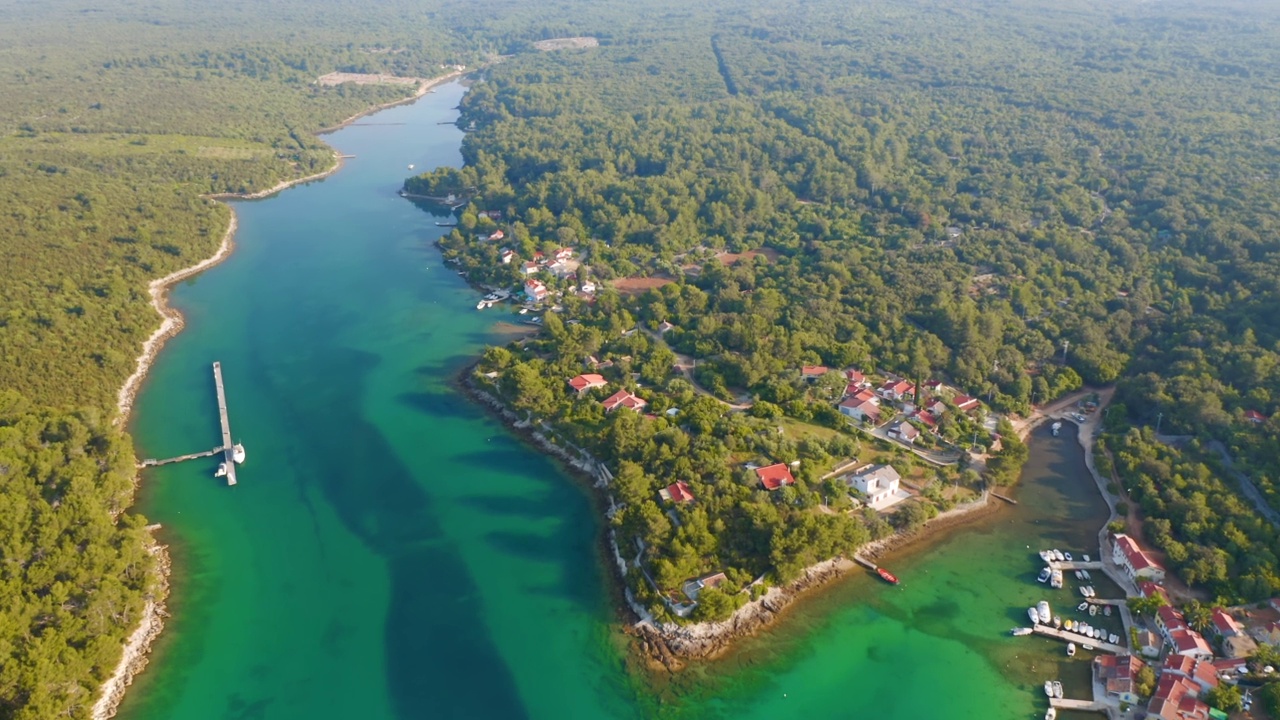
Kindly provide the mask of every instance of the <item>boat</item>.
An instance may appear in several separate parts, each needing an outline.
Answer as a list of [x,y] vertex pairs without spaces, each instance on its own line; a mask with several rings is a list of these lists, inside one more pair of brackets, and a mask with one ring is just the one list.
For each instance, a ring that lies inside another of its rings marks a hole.
[[1063,687],[1060,681],[1053,681],[1053,693],[1055,698],[1063,698]]
[[1046,680],[1044,684],[1044,690],[1045,694],[1049,697],[1053,697],[1053,684],[1051,680]]
[[1020,627],[1016,627],[1011,630],[1011,635],[1016,636],[1026,636],[1031,634],[1034,632],[1033,628]]
[[1083,579],[1087,581],[1092,579],[1091,578],[1090,573],[1086,570],[1082,570]]
[[1043,583],[1047,581],[1050,577],[1052,573],[1051,567],[1044,567],[1037,578],[1037,582]]
[[529,310],[529,308],[525,307],[520,309],[519,314],[522,315],[527,314]]
[[1058,435],[1062,427],[1062,422],[1054,422],[1051,427],[1052,433],[1055,437]]
[[1077,606],[1077,610],[1082,612],[1086,611],[1088,606],[1088,602],[1084,601]]
[[1042,600],[1038,602],[1036,607],[1041,623],[1047,624],[1051,621],[1052,617],[1050,606],[1046,601]]
[[238,443],[232,447],[232,460],[238,464],[242,464],[245,460],[246,456],[244,446]]
[[1044,720],[1056,720],[1057,711],[1055,707],[1050,707],[1046,712],[1044,716]]
[[1052,555],[1050,551],[1046,550],[1039,551],[1039,555],[1043,561],[1048,562],[1052,560]]
[[478,310],[482,310],[486,308],[489,304],[484,300],[482,300],[477,303],[476,308]]
[[220,463],[215,473],[215,477],[223,477],[227,475],[228,471],[227,464],[224,462]]
[[437,222],[434,224],[438,227],[456,227],[458,223],[454,222]]
[[1057,549],[1053,550],[1055,560],[1061,562],[1065,560],[1065,556],[1063,552]]
[[412,170],[416,167],[415,166],[414,164],[409,164],[407,167],[407,169]]
[[1109,634],[1109,642],[1112,644],[1117,644],[1119,640],[1119,636],[1116,634]]
[[1075,570],[1074,574],[1077,580],[1083,580],[1082,572],[1079,570]]
[[1089,650],[1091,651],[1095,649],[1091,644],[1084,644],[1080,647],[1085,650]]
[[1035,607],[1030,607],[1032,608],[1028,608],[1028,615],[1034,626],[1040,623],[1038,611]]
[[1062,619],[1058,616],[1053,617],[1053,624],[1055,628],[1061,628],[1063,623]]
[[1104,629],[1099,627],[1100,628],[1094,628],[1093,638],[1097,640],[1104,640],[1107,634]]
[[1090,556],[1091,555],[1086,554],[1082,555],[1083,562],[1089,562],[1091,561]]
[[1051,575],[1050,584],[1052,588],[1059,589],[1063,587],[1063,577],[1062,572],[1058,570],[1054,570]]
[[1095,605],[1090,605],[1088,612],[1089,612],[1090,616],[1096,616],[1097,614],[1097,606]]
[[1064,621],[1063,628],[1068,631],[1071,631],[1075,625],[1074,621],[1070,619],[1066,619],[1068,620]]
[[1074,642],[1069,642],[1067,646],[1066,653],[1068,657],[1073,657],[1076,653],[1076,646]]
[[888,571],[886,569],[878,567],[876,571],[880,578],[886,582],[893,585],[899,584],[898,578]]
[[1105,605],[1103,611],[1105,616],[1109,616],[1108,617],[1112,615],[1112,610],[1110,605]]

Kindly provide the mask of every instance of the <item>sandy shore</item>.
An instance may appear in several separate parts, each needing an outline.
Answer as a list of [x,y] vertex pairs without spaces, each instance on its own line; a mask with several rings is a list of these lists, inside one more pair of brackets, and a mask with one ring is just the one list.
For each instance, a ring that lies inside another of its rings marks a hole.
[[[118,391],[115,425],[121,427],[127,422],[144,379],[166,341],[182,330],[185,321],[181,313],[167,303],[169,290],[176,284],[216,265],[229,257],[234,247],[234,236],[238,226],[237,216],[232,206],[230,219],[220,245],[214,255],[198,263],[150,282],[148,287],[152,305],[163,319],[160,327],[144,342],[133,372]],[[127,689],[134,677],[146,667],[151,646],[162,630],[167,613],[165,603],[169,587],[170,560],[165,547],[157,543],[149,550],[159,558],[158,590],[146,603],[138,626],[125,642],[122,658],[113,673],[101,686],[99,697],[92,710],[93,720],[107,720],[115,715]],[[341,156],[334,150],[334,165],[320,173],[281,182],[270,188],[249,194],[220,194],[205,196],[217,200],[248,200],[265,198],[291,187],[327,177],[342,168]],[[458,77],[463,71],[456,71],[440,77],[421,81],[413,96],[369,108],[354,115],[335,126],[318,131],[317,135],[335,131],[364,116],[392,106],[410,102],[423,96],[433,87]]]

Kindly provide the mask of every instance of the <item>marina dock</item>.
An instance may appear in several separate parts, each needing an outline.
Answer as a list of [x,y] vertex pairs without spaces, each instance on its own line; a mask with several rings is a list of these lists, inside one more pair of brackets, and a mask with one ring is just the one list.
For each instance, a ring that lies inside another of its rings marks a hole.
[[1065,571],[1082,570],[1105,570],[1103,563],[1100,561],[1091,561],[1087,562],[1081,561],[1050,561],[1046,564],[1052,569]]
[[213,372],[215,383],[220,421],[227,482],[229,486],[237,485],[236,470],[236,464],[234,456],[234,447],[231,434],[223,381],[221,373],[220,362],[216,361],[213,364]]
[[154,467],[206,457],[210,457],[223,452],[224,448],[220,446],[204,452],[195,453],[164,459],[145,459],[139,465],[139,467]]
[[1062,640],[1066,642],[1073,642],[1079,645],[1089,645],[1098,650],[1115,654],[1125,654],[1129,652],[1127,648],[1106,642],[1080,634],[1043,625],[1037,624],[1033,629],[1034,633]]
[[1107,713],[1109,706],[1104,703],[1086,700],[1063,698],[1050,698],[1050,705],[1060,710],[1069,710],[1085,712],[1094,712]]

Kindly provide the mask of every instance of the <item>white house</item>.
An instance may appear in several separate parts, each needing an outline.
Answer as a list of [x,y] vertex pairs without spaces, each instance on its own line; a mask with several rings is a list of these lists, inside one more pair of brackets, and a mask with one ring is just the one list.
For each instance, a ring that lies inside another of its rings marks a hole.
[[897,439],[904,442],[913,443],[919,438],[920,434],[919,430],[909,423],[904,421],[900,421],[891,425],[887,432],[888,436],[892,439]]
[[1113,562],[1124,570],[1130,579],[1136,581],[1141,579],[1159,582],[1164,579],[1165,570],[1141,548],[1134,539],[1125,534],[1116,534],[1113,539]]
[[861,495],[869,506],[877,510],[883,510],[910,496],[900,488],[901,475],[890,465],[868,465],[857,469],[850,475],[843,477],[844,482]]

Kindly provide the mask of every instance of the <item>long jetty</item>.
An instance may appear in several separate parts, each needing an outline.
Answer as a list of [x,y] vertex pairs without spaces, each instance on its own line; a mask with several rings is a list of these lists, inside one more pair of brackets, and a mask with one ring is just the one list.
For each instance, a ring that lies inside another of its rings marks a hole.
[[1117,654],[1125,654],[1129,652],[1127,648],[1119,645],[1109,643],[1095,638],[1091,638],[1084,635],[1043,625],[1038,623],[1033,629],[1035,633],[1065,641],[1080,644],[1088,644],[1102,651]]
[[196,459],[213,456],[223,452],[224,448],[220,446],[204,452],[195,453],[164,459],[145,459],[139,465],[139,467],[152,467],[159,466]]
[[213,372],[217,396],[227,482],[229,486],[237,485],[236,470],[232,438],[221,370],[220,362],[216,361],[213,364]]
[[1055,708],[1062,710],[1070,710],[1084,712],[1094,712],[1107,713],[1109,707],[1105,703],[1087,700],[1063,698],[1050,698],[1050,705]]

